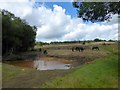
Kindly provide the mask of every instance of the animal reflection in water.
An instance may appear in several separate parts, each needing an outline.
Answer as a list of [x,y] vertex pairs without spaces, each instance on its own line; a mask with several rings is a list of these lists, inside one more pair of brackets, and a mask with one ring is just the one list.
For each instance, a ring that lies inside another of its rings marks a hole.
[[72,49],[73,53],[75,51],[83,52],[85,49],[82,47],[73,47]]
[[92,50],[99,50],[99,47],[95,46],[96,47],[92,47]]

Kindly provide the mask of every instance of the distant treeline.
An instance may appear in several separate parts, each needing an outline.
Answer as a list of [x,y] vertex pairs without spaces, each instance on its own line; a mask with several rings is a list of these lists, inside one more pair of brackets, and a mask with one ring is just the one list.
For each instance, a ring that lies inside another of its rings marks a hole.
[[[36,42],[36,45],[40,45],[40,46],[44,45],[55,44],[65,44],[70,43],[68,44],[72,43],[70,44],[75,43],[79,43],[83,44],[93,42],[102,42],[107,40],[104,40],[96,38],[97,39],[91,40],[79,41],[66,41],[60,42],[62,41],[49,42],[51,43],[43,42]],[[108,42],[115,42],[117,40],[108,40]]]
[[2,15],[2,53],[3,55],[6,54],[21,52],[26,51],[33,48],[35,44],[36,30],[38,29],[34,26],[30,26],[25,20],[18,18],[20,17],[15,17],[15,15],[10,12],[9,12],[5,10],[0,10],[0,14]]
[[39,46],[45,45],[49,45],[51,43],[43,42],[36,42],[35,45],[41,45]]

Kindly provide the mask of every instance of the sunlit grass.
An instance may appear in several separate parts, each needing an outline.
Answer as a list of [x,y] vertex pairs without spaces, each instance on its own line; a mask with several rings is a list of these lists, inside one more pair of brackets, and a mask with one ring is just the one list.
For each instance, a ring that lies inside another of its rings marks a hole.
[[104,58],[98,59],[97,59],[89,64],[87,64],[83,65],[83,66],[72,73],[68,75],[67,75],[64,77],[55,79],[55,80],[48,82],[42,85],[44,86],[41,87],[46,88],[117,88],[118,86],[118,63],[117,46],[110,46],[104,47],[106,46],[102,47],[101,48],[108,51],[109,51],[110,55]]
[[[118,84],[118,50],[117,45],[111,45],[103,46],[101,45],[99,46],[100,50],[98,51],[93,51],[89,49],[88,49],[83,52],[73,52],[69,49],[68,48],[73,46],[77,44],[73,44],[72,46],[70,45],[57,45],[54,47],[55,45],[52,45],[43,47],[43,49],[46,49],[48,50],[48,55],[42,58],[44,58],[60,60],[64,59],[67,60],[77,59],[81,59],[81,57],[84,57],[89,60],[89,59],[93,59],[92,62],[90,61],[81,66],[74,69],[75,70],[71,69],[66,71],[61,71],[57,70],[53,71],[46,71],[48,72],[42,71],[38,71],[33,69],[27,68],[18,67],[6,64],[3,64],[3,72],[3,83],[4,87],[28,87],[32,88],[32,87],[54,88],[97,88],[116,88]],[[51,47],[51,49],[47,49],[47,48]],[[55,49],[57,47],[61,49]],[[1,65],[0,63],[0,67],[1,69]],[[65,72],[69,72],[69,74],[67,73]],[[38,49],[39,47],[35,48]]]
[[114,88],[118,87],[118,60],[116,55],[115,55],[102,59],[98,60],[91,64],[83,65],[82,68],[80,68],[74,72],[62,78],[57,78],[59,79],[54,80],[51,82],[49,82],[43,85],[43,87],[52,88],[56,88],[54,87],[61,88],[59,87],[70,88]]

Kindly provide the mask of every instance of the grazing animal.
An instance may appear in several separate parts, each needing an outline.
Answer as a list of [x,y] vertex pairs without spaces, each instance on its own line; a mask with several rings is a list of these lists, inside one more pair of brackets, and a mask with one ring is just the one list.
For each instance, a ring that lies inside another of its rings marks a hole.
[[45,50],[44,49],[43,54],[48,54],[47,50]]
[[95,46],[97,47],[92,47],[92,50],[99,50],[99,47]]
[[73,46],[72,51],[75,52],[73,51],[78,51],[81,52],[79,51],[83,52],[84,50],[84,48],[82,47],[76,47],[74,48]]
[[83,42],[82,44],[85,45],[87,43]]
[[106,45],[106,43],[102,43],[102,45]]

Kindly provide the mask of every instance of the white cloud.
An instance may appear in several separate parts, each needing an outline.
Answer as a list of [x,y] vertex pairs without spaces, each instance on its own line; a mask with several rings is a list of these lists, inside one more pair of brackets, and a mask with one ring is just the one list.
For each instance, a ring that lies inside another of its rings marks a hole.
[[116,14],[111,16],[113,17],[109,20],[111,21],[109,22],[106,21],[102,23],[104,24],[111,25],[119,23],[118,22],[118,15]]
[[52,39],[53,38],[59,38],[63,36],[63,35],[67,33],[66,27],[70,22],[70,17],[68,16],[64,13],[65,11],[66,10],[62,10],[62,8],[58,6],[56,6],[55,4],[54,9],[53,11],[49,10],[49,11],[43,13],[44,17],[41,21],[43,22],[43,25],[39,28],[38,29],[37,36],[39,36],[40,34],[41,38],[43,37]]
[[[16,3],[19,2],[17,3],[25,2],[23,3],[30,1],[28,0],[0,0],[0,3]],[[30,0],[33,1],[35,0]]]
[[20,0],[17,1],[19,2],[14,1],[16,2],[9,2],[8,0],[4,0],[6,1],[0,3],[0,8],[3,9],[10,11],[10,12],[15,14],[17,17],[21,17],[22,18],[30,13],[31,13],[32,9],[33,3],[28,1],[29,0],[22,0],[20,3]]
[[0,3],[0,8],[9,10],[10,11],[15,14],[15,15],[20,17],[26,19],[27,22],[32,25],[36,25],[38,29],[36,39],[38,41],[56,41],[73,40],[86,40],[98,38],[109,40],[110,39],[118,39],[118,28],[117,15],[114,15],[110,22],[96,23],[83,23],[82,19],[78,18],[71,18],[71,16],[70,15],[66,15],[66,10],[61,7],[62,6],[55,5],[53,6],[53,10],[49,8],[47,8],[43,5],[40,6],[42,7],[37,8],[33,8],[34,3],[27,0],[21,0],[25,2],[26,3],[20,3],[16,2],[12,3],[8,3],[4,2],[5,3]]

